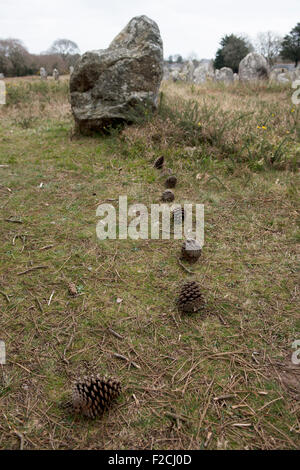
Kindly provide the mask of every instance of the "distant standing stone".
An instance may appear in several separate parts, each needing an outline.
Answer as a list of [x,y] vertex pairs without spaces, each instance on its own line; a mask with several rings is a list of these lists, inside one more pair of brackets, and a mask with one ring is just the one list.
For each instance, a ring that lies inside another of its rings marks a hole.
[[193,80],[195,84],[199,84],[214,80],[215,74],[213,63],[212,61],[203,60],[193,72]]
[[173,82],[176,82],[180,80],[180,72],[177,70],[173,70],[170,75],[171,78]]
[[124,29],[120,32],[107,49],[87,52],[77,61],[70,79],[70,86],[71,106],[77,128],[82,134],[100,130],[108,126],[113,126],[124,122],[131,123],[139,116],[144,114],[147,109],[156,109],[158,104],[158,93],[163,74],[163,47],[159,29],[156,23],[145,15],[133,18]]
[[234,75],[232,69],[227,67],[224,67],[219,70],[216,70],[215,76],[216,80],[216,81],[220,81],[225,83],[228,84],[233,82],[234,80]]
[[74,66],[70,66],[69,68],[69,72],[71,76],[74,71]]
[[59,80],[59,72],[55,67],[53,71],[53,76],[54,80],[57,80],[55,81]]
[[0,73],[0,79],[4,79],[5,77],[3,73]]
[[243,58],[239,65],[239,77],[241,81],[255,81],[264,79],[268,79],[269,75],[269,69],[268,64],[265,58],[261,54],[254,52],[250,52],[247,56]]
[[42,80],[47,80],[47,72],[44,67],[41,67],[40,70],[40,76]]

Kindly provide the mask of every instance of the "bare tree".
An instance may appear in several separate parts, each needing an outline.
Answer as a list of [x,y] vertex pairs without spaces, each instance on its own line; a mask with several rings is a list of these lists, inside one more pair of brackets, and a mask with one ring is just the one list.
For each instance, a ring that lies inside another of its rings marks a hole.
[[0,64],[1,72],[3,72],[7,75],[18,76],[24,75],[32,72],[31,62],[32,58],[25,47],[23,43],[18,39],[9,38],[0,40]]
[[68,39],[58,39],[56,40],[55,40],[50,48],[47,52],[49,54],[55,54],[59,55],[65,60],[70,56],[75,55],[80,53],[80,51],[78,45],[74,42]]
[[256,43],[256,48],[259,53],[265,57],[271,67],[279,55],[281,48],[282,41],[282,37],[276,33],[270,31],[258,33]]

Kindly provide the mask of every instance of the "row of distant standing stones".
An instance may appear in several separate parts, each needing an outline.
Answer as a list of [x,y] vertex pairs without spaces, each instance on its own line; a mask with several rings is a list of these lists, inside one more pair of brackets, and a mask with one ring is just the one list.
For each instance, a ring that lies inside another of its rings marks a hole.
[[[43,80],[47,80],[48,76],[48,74],[47,70],[43,67],[41,67],[40,70],[40,78]],[[52,74],[54,80],[57,81],[58,81],[60,76],[59,72],[57,68],[54,68]],[[74,69],[74,68],[72,65],[69,69],[70,75],[73,73]]]
[[190,83],[201,84],[210,81],[227,83],[227,84],[239,81],[250,82],[248,81],[268,80],[272,82],[283,83],[289,83],[300,78],[300,67],[290,69],[284,65],[270,68],[266,59],[260,53],[252,52],[243,58],[239,65],[238,73],[234,73],[232,69],[228,67],[224,67],[220,69],[215,69],[212,60],[201,60],[199,64],[195,65],[193,61],[189,61],[181,64],[173,63],[169,64],[165,62],[164,67],[164,73],[163,78],[166,80],[171,80],[175,82],[181,81]]
[[[43,67],[41,67],[39,72],[41,80],[47,80],[49,75],[48,74],[47,70]],[[54,68],[52,72],[52,76],[55,81],[58,81],[60,76],[59,72],[57,68]],[[74,68],[72,65],[69,69],[71,75],[73,72]],[[6,76],[2,73],[0,73],[0,79],[4,79],[5,77]]]
[[[199,65],[195,66],[192,60],[181,64],[164,64],[163,73],[163,80],[181,81],[199,84],[209,81],[228,83],[232,83],[238,81],[270,80],[271,82],[284,83],[288,83],[300,78],[300,66],[291,71],[285,67],[275,67],[271,70],[266,60],[262,55],[252,52],[247,55],[239,64],[239,73],[234,73],[232,69],[228,67],[224,67],[220,69],[215,69],[212,61],[206,60],[202,60]],[[40,71],[40,76],[42,80],[47,80],[48,74],[45,68],[41,66]],[[54,68],[52,74],[54,80],[59,80],[60,75],[58,69]],[[74,68],[72,65],[69,69],[70,75],[74,72]],[[0,74],[0,78],[4,78],[4,74]]]

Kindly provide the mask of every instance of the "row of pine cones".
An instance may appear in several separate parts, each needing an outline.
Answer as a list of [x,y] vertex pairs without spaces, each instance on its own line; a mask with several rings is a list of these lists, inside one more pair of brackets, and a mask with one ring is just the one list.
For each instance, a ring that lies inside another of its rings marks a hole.
[[[119,381],[111,378],[101,378],[98,376],[85,377],[74,383],[72,395],[72,404],[75,412],[86,417],[94,419],[103,413],[121,393],[121,385]],[[193,313],[198,311],[204,307],[204,300],[199,283],[196,281],[187,281],[181,287],[178,298],[176,303],[179,311],[182,313]],[[192,264],[197,261],[201,255],[201,247],[197,241],[193,239],[186,239],[182,246],[181,257]],[[177,183],[177,177],[173,175],[168,177],[165,183],[166,189],[162,196],[162,200],[166,202],[172,202],[175,197],[173,192],[168,188],[174,188]],[[178,209],[173,211],[173,220],[174,224],[181,222],[184,218],[184,209]],[[154,167],[158,169],[162,169],[164,164],[164,157],[160,157],[154,162]],[[76,295],[76,290],[75,286],[69,284],[69,290],[71,295]]]
[[[177,302],[178,309],[183,313],[192,313],[201,309],[204,305],[204,301],[199,284],[195,281],[188,281],[182,285]],[[192,264],[197,261],[201,255],[201,245],[195,240],[191,238],[185,240],[182,246],[181,253],[181,257]],[[176,198],[173,192],[170,188],[174,188],[177,183],[177,179],[175,175],[172,175],[167,178],[165,182],[166,189],[162,195],[162,200],[165,202],[171,202]],[[181,224],[184,219],[185,214],[183,208],[179,208],[173,210],[173,223]],[[155,161],[153,166],[157,169],[162,170],[164,166],[164,156],[160,156]]]
[[[183,243],[181,253],[181,257],[187,261],[193,263],[197,261],[201,255],[201,246],[195,239],[189,238]],[[177,183],[177,179],[175,175],[171,175],[166,179],[165,183],[166,189],[163,193],[161,199],[165,202],[173,202],[175,198],[174,192],[170,188],[175,188]],[[185,212],[183,208],[178,208],[173,210],[172,217],[174,225],[179,224],[183,222],[185,216]],[[164,156],[160,156],[155,160],[154,164],[154,168],[162,170],[164,166]]]

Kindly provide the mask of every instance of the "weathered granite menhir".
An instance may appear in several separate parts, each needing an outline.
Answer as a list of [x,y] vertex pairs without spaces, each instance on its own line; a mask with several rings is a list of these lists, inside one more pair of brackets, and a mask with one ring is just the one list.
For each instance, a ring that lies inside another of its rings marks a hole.
[[268,64],[266,60],[262,55],[255,52],[251,52],[245,57],[241,61],[239,65],[239,77],[241,81],[251,81],[268,79],[269,75],[269,68]]
[[100,130],[126,122],[132,122],[134,116],[149,107],[155,109],[158,103],[158,93],[163,74],[163,44],[157,24],[145,15],[133,18],[124,29],[120,32],[107,49],[86,52],[78,61],[70,78],[70,93],[72,110],[77,130],[84,134]]

